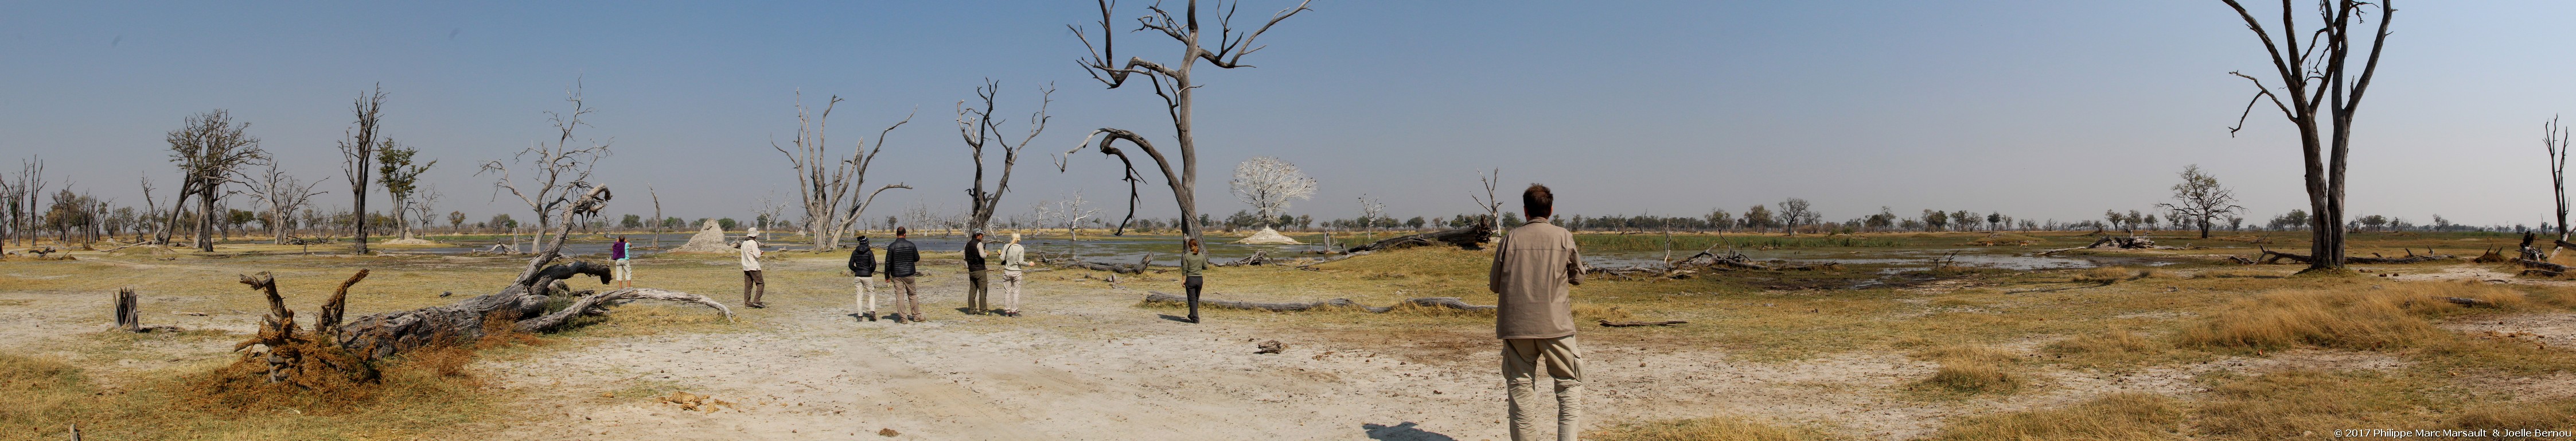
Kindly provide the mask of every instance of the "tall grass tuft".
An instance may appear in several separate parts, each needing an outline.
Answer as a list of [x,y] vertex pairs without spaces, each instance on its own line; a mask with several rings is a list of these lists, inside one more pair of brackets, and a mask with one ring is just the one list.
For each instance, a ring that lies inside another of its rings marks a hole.
[[1932,387],[1965,394],[1991,393],[2005,393],[2020,389],[2025,381],[2006,369],[2017,360],[2011,353],[1983,346],[1967,345],[1955,345],[1929,349],[1913,354],[1914,358],[1932,360],[1940,365],[1932,377],[1916,382],[1918,386]]

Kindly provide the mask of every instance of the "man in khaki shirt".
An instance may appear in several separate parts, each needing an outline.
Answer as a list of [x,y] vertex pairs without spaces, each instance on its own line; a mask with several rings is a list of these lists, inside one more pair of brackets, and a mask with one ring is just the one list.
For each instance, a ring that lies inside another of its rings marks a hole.
[[1570,286],[1581,284],[1580,258],[1570,231],[1551,223],[1553,194],[1546,186],[1533,184],[1521,195],[1528,222],[1507,232],[1496,248],[1488,288],[1498,295],[1496,333],[1504,342],[1502,370],[1507,379],[1511,440],[1528,441],[1538,436],[1533,422],[1537,408],[1534,373],[1542,363],[1552,378],[1559,409],[1557,440],[1575,441],[1580,417],[1581,363],[1571,312]]

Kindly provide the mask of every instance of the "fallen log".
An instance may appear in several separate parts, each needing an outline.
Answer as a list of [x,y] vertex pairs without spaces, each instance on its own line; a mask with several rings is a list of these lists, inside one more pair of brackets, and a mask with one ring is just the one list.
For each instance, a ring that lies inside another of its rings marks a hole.
[[1599,326],[1610,327],[1630,327],[1653,326],[1668,326],[1688,323],[1687,321],[1679,320],[1649,321],[1629,321],[1615,322],[1605,319],[1603,319],[1599,321]]
[[1424,245],[1447,244],[1470,250],[1479,250],[1484,242],[1494,235],[1494,226],[1484,222],[1479,222],[1469,227],[1408,235],[1378,241],[1370,244],[1353,247],[1343,252],[1350,253],[1393,249]]
[[1271,263],[1271,259],[1267,256],[1267,250],[1261,250],[1248,257],[1230,262],[1213,264],[1213,266],[1224,267],[1264,265]]
[[2446,297],[2438,297],[2445,301],[2463,306],[2474,307],[2491,307],[2496,306],[2495,302],[2481,299],[2457,297]]
[[1131,265],[1114,264],[1093,262],[1069,258],[1053,260],[1046,263],[1062,267],[1087,269],[1122,274],[1141,274],[1149,268],[1153,255],[1149,253],[1140,259],[1138,263]]
[[[2348,256],[2343,260],[2347,263],[2372,264],[2405,264],[2457,260],[2456,256],[2432,254],[2416,255],[2409,250],[2409,256],[2400,258],[2392,258],[2376,256],[2365,257],[2361,256]],[[2263,249],[2258,260],[2263,264],[2276,264],[2280,261],[2287,260],[2297,263],[2310,263],[2314,260],[2312,256],[2287,253]]]
[[519,321],[514,326],[516,331],[532,333],[548,332],[567,324],[576,317],[606,315],[609,307],[620,305],[633,300],[659,300],[701,304],[717,310],[729,321],[736,319],[728,307],[703,296],[652,288],[626,288],[606,292],[582,295],[564,309],[538,317]]
[[[1199,303],[1204,306],[1235,309],[1252,309],[1282,312],[1315,310],[1338,307],[1361,307],[1362,305],[1348,299],[1337,298],[1324,301],[1297,303],[1273,303],[1221,300],[1202,298]],[[1187,296],[1168,294],[1150,290],[1143,302],[1150,303],[1187,303]]]
[[[1279,312],[1309,311],[1331,308],[1358,308],[1373,313],[1384,313],[1406,305],[1429,308],[1443,308],[1466,311],[1494,311],[1498,306],[1469,304],[1456,297],[1428,297],[1408,299],[1398,304],[1385,307],[1369,307],[1345,298],[1337,298],[1314,302],[1296,302],[1274,303],[1220,300],[1201,297],[1200,305],[1220,308],[1261,310]],[[1150,291],[1144,299],[1144,303],[1187,303],[1186,296]]]
[[[451,344],[472,344],[486,335],[487,329],[553,330],[574,316],[605,314],[607,306],[630,300],[669,300],[711,305],[731,320],[731,311],[702,296],[658,289],[632,288],[582,296],[587,302],[568,316],[554,317],[546,311],[550,290],[559,282],[583,276],[594,276],[603,284],[611,283],[609,266],[580,261],[556,264],[574,225],[572,217],[578,214],[596,214],[611,195],[605,186],[592,186],[573,202],[555,210],[558,228],[550,245],[539,238],[540,247],[514,282],[496,293],[468,298],[448,305],[373,314],[332,327],[337,345],[373,361],[427,346]],[[325,319],[336,324],[340,308],[336,305],[325,305]],[[486,326],[486,320],[508,320],[508,327]],[[345,298],[345,283],[341,294],[334,297],[335,304]]]

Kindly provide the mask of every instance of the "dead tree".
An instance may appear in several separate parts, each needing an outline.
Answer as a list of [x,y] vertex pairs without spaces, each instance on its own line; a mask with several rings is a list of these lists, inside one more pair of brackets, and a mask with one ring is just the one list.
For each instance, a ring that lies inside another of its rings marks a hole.
[[[829,98],[825,109],[809,117],[809,108],[802,103],[800,90],[797,103],[798,131],[792,149],[772,143],[772,147],[788,159],[796,173],[799,199],[803,209],[801,226],[816,236],[814,242],[816,251],[836,249],[840,239],[862,215],[878,194],[890,189],[911,187],[903,183],[884,185],[870,192],[863,198],[854,199],[854,189],[864,188],[868,169],[883,146],[887,134],[910,121],[911,114],[881,130],[874,144],[858,143],[846,157],[830,153],[827,137],[828,116],[842,99],[836,95]],[[658,196],[654,196],[657,216],[656,225],[660,222]]]
[[[2303,180],[2311,207],[2312,255],[2320,257],[2311,262],[2308,271],[2342,270],[2344,253],[2345,173],[2354,117],[2374,75],[2395,10],[2388,0],[2373,2],[2358,0],[2326,0],[2319,2],[2320,27],[2311,33],[2298,30],[2297,12],[2290,0],[2281,1],[2281,32],[2273,34],[2237,0],[2221,0],[2233,8],[2261,41],[2275,69],[2274,77],[2283,82],[2280,91],[2289,95],[2285,98],[2257,78],[2237,71],[2230,74],[2252,81],[2258,87],[2236,126],[2229,129],[2231,135],[2242,129],[2253,108],[2267,98],[2299,132],[2304,165]],[[2367,23],[2366,9],[2375,7],[2379,13],[2377,30],[2369,35],[2368,52],[2356,76],[2349,67],[2355,47],[2350,25],[2357,19]],[[2300,35],[2313,35],[2310,47],[2300,47]]]
[[352,189],[353,205],[351,222],[354,233],[354,254],[363,255],[368,253],[367,211],[366,206],[373,161],[381,142],[378,131],[381,104],[386,96],[379,85],[370,93],[363,93],[354,101],[355,127],[345,133],[349,138],[338,141],[338,148],[344,156],[344,174]]
[[[241,173],[241,167],[268,160],[268,154],[259,148],[259,139],[245,134],[248,123],[234,124],[226,110],[219,109],[188,117],[183,128],[169,132],[165,139],[172,151],[171,160],[182,171],[181,204],[190,196],[198,200],[196,241],[199,250],[213,252],[212,233],[216,200],[220,198],[224,185],[249,181]],[[176,203],[167,214],[167,225],[176,225],[183,210]],[[174,229],[165,226],[155,239],[156,243],[167,244]]]
[[305,183],[280,171],[274,161],[268,161],[266,172],[249,182],[252,187],[251,195],[264,205],[269,217],[267,223],[272,235],[272,244],[286,244],[290,232],[287,226],[297,210],[310,204],[310,197],[326,193],[311,189],[320,182]]
[[[572,147],[576,128],[586,125],[581,117],[595,110],[584,105],[579,80],[568,92],[565,101],[571,104],[573,110],[568,113],[547,112],[553,125],[559,132],[559,139],[552,144],[540,143],[515,154],[511,160],[535,168],[528,182],[520,182],[515,178],[509,164],[499,160],[484,161],[476,175],[495,174],[494,197],[505,189],[524,202],[537,216],[538,234],[542,235],[558,221],[571,222],[571,218],[555,219],[549,214],[564,210],[566,204],[575,203],[575,193],[587,191],[595,187],[588,180],[596,163],[611,154],[609,143],[592,140],[581,147]],[[512,229],[514,243],[516,239],[516,229]]]
[[[1126,84],[1131,75],[1141,74],[1151,84],[1156,95],[1162,99],[1172,120],[1178,153],[1178,167],[1146,138],[1130,130],[1115,128],[1096,128],[1080,145],[1064,154],[1068,156],[1098,140],[1097,151],[1120,159],[1125,170],[1121,178],[1131,184],[1129,212],[1117,227],[1120,234],[1133,219],[1141,178],[1130,155],[1112,145],[1121,139],[1142,150],[1154,161],[1171,188],[1179,209],[1180,227],[1190,241],[1202,238],[1202,226],[1198,224],[1195,195],[1197,163],[1193,117],[1193,92],[1202,85],[1193,81],[1192,70],[1201,59],[1213,66],[1228,69],[1246,67],[1241,58],[1265,47],[1253,43],[1273,25],[1307,9],[1308,0],[1280,11],[1258,29],[1238,35],[1230,23],[1235,9],[1229,6],[1218,20],[1218,46],[1212,51],[1201,44],[1204,36],[1196,0],[1189,0],[1180,18],[1157,5],[1147,7],[1153,14],[1139,19],[1139,30],[1155,30],[1183,45],[1182,57],[1174,63],[1156,62],[1137,57],[1117,61],[1111,20],[1113,5],[1109,0],[1099,0],[1101,40],[1095,46],[1081,26],[1068,25],[1090,53],[1078,62],[1097,80],[1114,89]],[[1060,173],[1067,167],[1064,160],[1058,160]]]
[[1350,248],[1344,253],[1354,253],[1384,250],[1427,245],[1446,244],[1469,250],[1480,250],[1483,242],[1494,233],[1494,226],[1489,223],[1480,222],[1467,227],[1401,236]]
[[[2566,161],[2570,147],[2568,129],[2560,125],[2556,116],[2544,124],[2544,145],[2549,156],[2549,163],[2555,199],[2557,239],[2558,243],[2564,243],[2570,239],[2570,228],[2566,225],[2570,206],[2564,183]],[[2553,258],[2561,248],[2554,246],[2548,254]]]
[[2201,238],[2209,238],[2213,219],[2243,210],[2244,207],[2233,204],[2232,190],[2223,187],[2214,177],[2204,173],[2194,163],[2179,174],[2183,181],[2170,188],[2177,203],[2161,203],[2156,206],[2171,210],[2175,221],[2180,221],[2187,217],[2197,223]]
[[[540,249],[513,283],[497,293],[471,298],[448,305],[370,315],[337,327],[337,345],[374,360],[430,345],[471,343],[485,336],[488,329],[509,329],[521,332],[544,332],[557,329],[579,316],[607,314],[607,307],[631,300],[662,300],[694,303],[714,308],[729,319],[733,316],[729,308],[703,296],[651,288],[627,288],[604,292],[557,292],[548,288],[559,282],[587,276],[609,284],[609,266],[580,261],[551,265],[574,227],[572,218],[602,211],[610,195],[607,186],[594,186],[552,213],[557,218],[552,240]],[[545,311],[547,303],[557,296],[572,296],[572,306],[549,314]],[[490,320],[507,320],[508,326],[485,323]]]
[[1306,175],[1295,165],[1274,157],[1262,156],[1252,158],[1238,164],[1230,189],[1239,200],[1255,207],[1255,214],[1260,217],[1265,228],[1273,227],[1292,199],[1311,199],[1316,189],[1316,180]]
[[[970,159],[974,166],[973,185],[967,192],[970,197],[968,221],[970,230],[983,230],[989,223],[1006,191],[1019,153],[1042,132],[1050,118],[1046,112],[1051,103],[1052,85],[1042,90],[1040,108],[1031,114],[1026,135],[1016,145],[1004,137],[1001,125],[1006,121],[994,118],[999,87],[998,83],[988,78],[985,85],[976,89],[976,96],[984,103],[980,109],[965,107],[966,101],[960,100],[957,105],[957,122],[961,138],[970,150]],[[998,177],[991,192],[985,190],[985,148],[989,145],[995,147],[1004,154]]]

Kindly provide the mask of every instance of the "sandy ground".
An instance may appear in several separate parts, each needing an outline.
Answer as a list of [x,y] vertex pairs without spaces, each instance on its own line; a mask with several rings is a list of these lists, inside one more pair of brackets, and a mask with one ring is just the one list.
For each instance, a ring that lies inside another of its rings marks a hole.
[[[834,277],[813,271],[772,275],[772,304],[754,324],[719,333],[668,332],[641,336],[583,337],[524,356],[487,360],[475,368],[515,395],[529,420],[496,430],[520,439],[848,439],[890,430],[903,439],[1296,439],[1505,440],[1503,392],[1490,336],[1446,331],[1360,336],[1220,319],[1194,326],[1135,304],[1147,287],[1178,284],[1146,280],[1118,289],[1099,282],[1056,279],[1032,282],[1022,318],[961,315],[963,280],[953,273],[924,279],[926,323],[856,320],[848,293],[781,293],[779,277]],[[1733,414],[1826,428],[1865,439],[1912,439],[1932,434],[1948,417],[2062,405],[2113,392],[2146,391],[2187,397],[2200,393],[2192,378],[2215,370],[2260,371],[2292,367],[2397,369],[2405,362],[2380,354],[2310,351],[2218,360],[2119,373],[2042,368],[2033,371],[2042,388],[1999,397],[1926,400],[1903,389],[1934,371],[1934,364],[1879,351],[1832,354],[1791,362],[1746,362],[1719,348],[1645,348],[1586,342],[1588,425]],[[56,338],[101,329],[105,314],[54,314],[61,309],[95,309],[96,297],[0,291],[0,350],[28,351],[57,344]],[[2548,313],[2446,325],[2465,332],[2497,331],[2557,347],[2576,348],[2576,316]],[[207,317],[146,310],[156,323],[247,332],[259,311],[203,310]],[[144,369],[222,356],[228,342],[215,339],[184,347],[146,348],[173,354],[166,362],[146,361],[121,368]],[[685,410],[658,398],[678,390],[729,401],[712,412]],[[2473,268],[2403,275],[2408,278],[2509,279]],[[1254,354],[1256,342],[1276,339],[1289,345],[1284,354]],[[2576,378],[2561,378],[2523,387],[2576,388]],[[2029,355],[2043,340],[2005,346]],[[709,296],[730,302],[736,293],[713,292]]]

